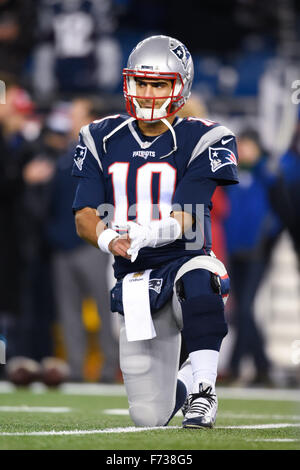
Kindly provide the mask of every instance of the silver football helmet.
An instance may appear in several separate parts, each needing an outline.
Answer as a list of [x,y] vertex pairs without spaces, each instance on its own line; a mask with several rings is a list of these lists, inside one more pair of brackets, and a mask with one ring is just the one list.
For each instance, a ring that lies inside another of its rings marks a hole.
[[[193,62],[191,55],[184,44],[173,38],[161,35],[157,36],[152,36],[142,41],[134,48],[129,57],[127,67],[123,70],[124,84],[124,94],[128,113],[135,118],[146,121],[155,121],[163,119],[176,113],[185,103],[190,95],[194,72]],[[170,95],[165,97],[165,101],[160,108],[155,108],[155,100],[163,97],[152,98],[152,108],[141,108],[137,100],[142,96],[137,96],[136,89],[136,78],[159,79],[165,79],[172,80],[172,90]]]

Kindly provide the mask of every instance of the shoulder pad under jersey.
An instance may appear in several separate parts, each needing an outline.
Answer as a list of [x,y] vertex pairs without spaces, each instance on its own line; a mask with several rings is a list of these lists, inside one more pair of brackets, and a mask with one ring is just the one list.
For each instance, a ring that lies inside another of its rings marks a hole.
[[96,120],[89,124],[84,126],[80,130],[80,137],[85,146],[89,149],[92,154],[97,161],[102,170],[102,164],[100,158],[103,149],[103,147],[105,151],[105,141],[106,137],[124,125],[126,125],[126,123],[129,119],[127,115],[115,114]]
[[195,137],[198,136],[198,138],[190,156],[187,167],[189,166],[195,158],[206,150],[212,145],[218,142],[224,138],[224,146],[226,143],[226,136],[230,139],[235,136],[233,132],[227,127],[213,121],[208,120],[204,119],[194,118],[187,118],[187,123],[195,128]]

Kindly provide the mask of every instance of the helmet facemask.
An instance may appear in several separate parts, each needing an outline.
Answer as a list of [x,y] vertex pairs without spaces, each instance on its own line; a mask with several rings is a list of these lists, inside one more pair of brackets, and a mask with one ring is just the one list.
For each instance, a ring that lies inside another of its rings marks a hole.
[[[173,115],[184,105],[185,100],[182,94],[184,83],[180,73],[176,72],[161,72],[145,71],[130,69],[124,69],[123,73],[124,81],[124,96],[125,96],[127,112],[136,119],[151,122],[155,122]],[[171,94],[167,96],[152,97],[138,96],[136,89],[136,78],[153,79],[157,79],[172,80],[172,87]],[[153,100],[151,108],[142,108],[138,102],[141,99]],[[160,107],[156,107],[157,100],[165,100]]]

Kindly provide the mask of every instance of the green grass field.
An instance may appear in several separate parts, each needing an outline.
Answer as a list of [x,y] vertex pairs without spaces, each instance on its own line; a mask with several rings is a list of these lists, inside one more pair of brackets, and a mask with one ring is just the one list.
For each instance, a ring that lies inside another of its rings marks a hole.
[[175,416],[167,428],[149,429],[134,428],[128,414],[127,400],[122,386],[111,387],[91,386],[78,386],[72,389],[71,385],[54,390],[36,388],[28,389],[23,388],[9,390],[0,383],[0,450],[35,449],[47,450],[60,449],[151,450],[186,450],[203,449],[207,450],[268,449],[280,449],[291,450],[300,449],[300,394],[295,390],[254,390],[220,389],[218,394],[219,398],[219,411],[216,425],[213,430],[187,430],[181,428],[181,416]]

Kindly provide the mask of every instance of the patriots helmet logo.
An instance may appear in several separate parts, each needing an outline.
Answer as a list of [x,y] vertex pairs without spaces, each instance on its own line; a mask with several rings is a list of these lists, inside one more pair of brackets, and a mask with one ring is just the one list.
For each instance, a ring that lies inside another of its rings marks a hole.
[[237,166],[237,160],[235,155],[233,151],[227,148],[219,147],[220,148],[209,147],[209,158],[212,172],[216,172],[219,169],[227,165],[228,165],[232,164]]
[[159,279],[150,279],[149,282],[149,289],[151,289],[155,291],[158,295],[161,291],[161,290],[163,279],[161,278]]
[[77,145],[75,152],[74,159],[74,161],[79,170],[82,171],[82,168],[84,160],[86,156],[87,151],[87,147]]
[[184,45],[179,45],[175,48],[170,50],[177,56],[177,57],[182,63],[185,70],[187,69],[188,61],[190,57],[190,54],[187,49]]

